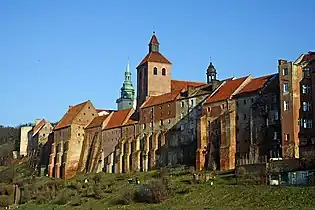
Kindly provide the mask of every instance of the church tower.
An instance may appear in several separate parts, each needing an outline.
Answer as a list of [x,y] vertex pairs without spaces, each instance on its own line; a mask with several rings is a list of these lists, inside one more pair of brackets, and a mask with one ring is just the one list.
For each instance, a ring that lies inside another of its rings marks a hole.
[[213,64],[212,63],[211,61],[209,65],[210,66],[208,66],[206,74],[207,74],[207,82],[208,84],[212,82],[217,80],[216,75],[217,77],[217,73],[215,68]]
[[140,63],[137,68],[137,108],[139,108],[142,104],[149,96],[153,96],[160,95],[171,92],[171,62],[160,53],[159,48],[159,43],[154,31],[149,44],[149,52],[145,57]]
[[130,70],[129,59],[128,62],[125,73],[125,79],[123,85],[121,89],[121,93],[120,98],[116,100],[117,105],[117,109],[120,110],[132,108],[134,106],[134,102],[135,96],[134,97],[135,92],[132,83],[131,78],[131,74]]

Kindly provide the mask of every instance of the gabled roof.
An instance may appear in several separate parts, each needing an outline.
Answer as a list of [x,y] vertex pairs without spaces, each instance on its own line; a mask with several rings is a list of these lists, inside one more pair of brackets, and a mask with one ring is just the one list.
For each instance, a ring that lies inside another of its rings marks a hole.
[[268,75],[257,78],[252,79],[248,84],[239,91],[237,95],[248,93],[250,93],[258,91],[262,88],[264,87],[265,83],[267,83],[269,79],[276,75],[274,74],[270,75]]
[[170,64],[172,63],[159,52],[149,52],[141,62],[138,66],[138,67],[142,65],[147,62],[152,62],[163,63]]
[[43,119],[34,127],[33,131],[33,135],[31,136],[35,136],[41,129],[46,123],[45,119]]
[[243,77],[238,79],[231,80],[227,80],[217,91],[216,93],[208,98],[205,103],[209,103],[216,102],[220,101],[225,100],[231,97],[232,95],[237,89],[248,77],[247,75],[247,77]]
[[188,89],[188,86],[192,86],[196,87],[201,86],[207,84],[203,82],[184,81],[180,80],[171,80],[171,91],[186,89]]
[[133,109],[131,107],[130,109],[120,110],[112,113],[112,114],[106,126],[105,125],[105,129],[108,129],[118,127],[124,125],[125,122],[127,118],[130,114]]
[[98,116],[94,118],[91,122],[86,128],[91,128],[99,126],[101,126],[105,120],[106,120],[109,115],[101,115],[103,116]]
[[161,95],[155,96],[151,96],[145,101],[141,107],[142,108],[144,108],[156,105],[161,104],[168,102],[173,101],[178,97],[181,91],[182,90],[176,90],[169,93],[168,93]]
[[89,101],[86,101],[84,102],[74,106],[70,106],[69,110],[66,113],[55,127],[54,130],[55,130],[63,128],[70,126],[75,117],[76,117],[83,108]]

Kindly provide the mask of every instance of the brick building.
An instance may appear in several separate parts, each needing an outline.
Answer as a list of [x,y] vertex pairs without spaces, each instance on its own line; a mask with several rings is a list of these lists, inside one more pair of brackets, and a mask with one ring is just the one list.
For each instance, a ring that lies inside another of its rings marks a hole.
[[74,106],[70,106],[68,110],[59,122],[53,129],[54,134],[54,138],[51,149],[49,166],[48,171],[49,176],[59,178],[63,178],[67,179],[73,177],[76,173],[78,169],[82,146],[84,138],[85,132],[84,128],[98,115],[98,113],[90,101],[86,101]]
[[314,86],[315,78],[314,68],[315,52],[309,52],[309,53],[301,55],[295,62],[283,60],[279,60],[278,64],[280,87],[281,111],[282,139],[282,152],[284,157],[300,158],[313,158],[315,154],[315,132],[313,126],[315,112],[313,107],[315,95],[315,90]]

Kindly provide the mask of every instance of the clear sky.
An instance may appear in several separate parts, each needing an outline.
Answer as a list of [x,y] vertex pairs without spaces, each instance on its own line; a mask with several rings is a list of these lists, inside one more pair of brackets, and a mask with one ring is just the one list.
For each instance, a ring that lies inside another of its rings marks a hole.
[[129,55],[134,86],[136,87],[136,67],[148,51],[148,43],[154,29],[160,44],[160,51],[173,63],[172,78],[185,80],[206,81],[205,72],[211,56],[221,79],[233,76],[237,77],[251,74],[255,77],[276,72],[278,58],[294,60],[302,53],[315,49],[314,35],[315,1],[311,0],[266,0],[260,1],[246,0],[234,0],[226,1],[220,0],[188,1],[167,0],[151,1],[121,0],[107,1],[53,0],[55,1],[29,0],[25,1],[1,0],[0,5],[0,86],[1,93],[0,114],[0,125],[17,125],[21,123],[32,122],[37,118],[45,118],[53,122],[60,120],[68,107],[89,99],[98,108],[116,109],[116,103],[123,80],[125,67]]

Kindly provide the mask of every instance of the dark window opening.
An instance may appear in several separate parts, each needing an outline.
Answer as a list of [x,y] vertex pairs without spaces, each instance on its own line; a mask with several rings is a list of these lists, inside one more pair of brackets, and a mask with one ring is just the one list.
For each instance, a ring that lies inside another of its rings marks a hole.
[[154,75],[157,75],[157,69],[158,68],[154,67],[153,72]]
[[166,69],[164,67],[162,70],[162,75],[165,76],[166,74]]

